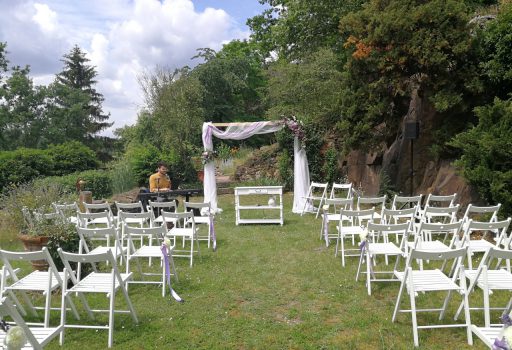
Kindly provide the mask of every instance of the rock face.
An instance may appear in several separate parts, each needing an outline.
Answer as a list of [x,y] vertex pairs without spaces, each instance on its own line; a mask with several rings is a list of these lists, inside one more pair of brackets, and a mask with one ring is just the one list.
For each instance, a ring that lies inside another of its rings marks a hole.
[[277,165],[278,161],[278,144],[274,144],[269,146],[264,146],[254,152],[242,166],[237,167],[234,176],[234,181],[249,181],[262,178],[274,179],[279,177],[279,173]]
[[[429,148],[433,141],[431,132],[422,132],[422,130],[433,130],[439,122],[439,116],[428,101],[416,93],[411,100],[408,113],[405,117],[400,130],[404,130],[404,122],[419,122],[420,129],[419,138],[413,140],[413,159],[412,194],[451,194],[456,192],[458,196],[458,201],[463,207],[470,203],[479,203],[479,195],[457,173],[455,168],[450,161],[444,160],[436,161],[430,153]],[[386,172],[395,188],[405,195],[411,195],[411,140],[405,138],[402,131],[391,145],[382,145],[380,151],[370,154],[359,151],[353,151],[341,161],[343,165],[343,172],[347,174],[348,180],[364,190],[364,194],[368,196],[376,195],[380,187],[380,171]]]

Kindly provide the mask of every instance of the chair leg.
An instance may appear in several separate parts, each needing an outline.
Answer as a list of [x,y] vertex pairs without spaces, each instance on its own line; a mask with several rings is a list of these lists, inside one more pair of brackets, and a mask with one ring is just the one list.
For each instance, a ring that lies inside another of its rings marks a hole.
[[359,262],[356,275],[356,280],[357,282],[360,274],[360,272],[362,263],[364,259],[363,256],[363,251],[362,253],[361,251],[360,256]]
[[466,281],[464,275],[464,270],[465,269],[461,268],[460,279],[461,286],[463,290],[464,294],[463,298],[464,304],[465,315],[466,327],[468,344],[473,346],[473,340],[472,336],[471,323],[469,306],[468,291],[466,285]]
[[410,297],[411,315],[412,319],[413,335],[414,340],[414,344],[417,348],[419,345],[419,341],[417,323],[416,307],[415,300],[415,293],[412,287],[409,293]]
[[342,266],[345,267],[345,259],[344,242],[344,238],[342,235],[341,242],[341,246],[342,262]]
[[370,257],[369,251],[366,249],[365,248],[366,256],[366,265],[367,269],[366,270],[367,277],[367,287],[368,295],[371,296],[371,267],[372,261]]
[[108,347],[111,348],[113,344],[113,340],[114,320],[114,315],[115,295],[115,291],[113,287],[113,291],[110,293],[109,300],[109,316],[108,343]]
[[407,270],[405,276],[404,274],[404,279],[401,283],[401,284],[397,298],[392,318],[392,322],[395,322],[397,315],[400,310],[400,304],[402,295],[404,290],[405,284],[405,278],[407,278]]

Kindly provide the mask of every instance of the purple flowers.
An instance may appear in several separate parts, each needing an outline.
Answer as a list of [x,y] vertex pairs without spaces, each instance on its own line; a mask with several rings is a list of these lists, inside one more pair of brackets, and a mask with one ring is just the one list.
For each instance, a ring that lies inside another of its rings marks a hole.
[[298,119],[294,116],[290,117],[288,117],[284,118],[284,123],[293,134],[295,136],[304,144],[306,137],[304,130],[304,127],[302,121],[296,120]]
[[202,163],[203,165],[208,163],[214,160],[217,155],[217,152],[213,151],[204,151],[201,156]]

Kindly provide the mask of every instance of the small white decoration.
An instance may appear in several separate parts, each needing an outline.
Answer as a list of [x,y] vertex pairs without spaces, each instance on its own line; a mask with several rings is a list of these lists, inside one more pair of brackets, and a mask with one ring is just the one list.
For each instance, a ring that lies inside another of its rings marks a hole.
[[362,242],[366,240],[368,235],[368,231],[366,228],[362,231],[364,232],[361,232],[359,236],[360,236],[360,241]]
[[171,246],[171,241],[170,239],[166,237],[164,240],[164,243],[169,250]]
[[4,340],[4,344],[5,344],[8,350],[18,350],[22,348],[27,343],[27,339],[24,331],[22,327],[16,326],[14,326],[8,329],[6,336]]
[[275,206],[276,204],[276,200],[275,196],[273,196],[269,198],[268,203],[269,206]]

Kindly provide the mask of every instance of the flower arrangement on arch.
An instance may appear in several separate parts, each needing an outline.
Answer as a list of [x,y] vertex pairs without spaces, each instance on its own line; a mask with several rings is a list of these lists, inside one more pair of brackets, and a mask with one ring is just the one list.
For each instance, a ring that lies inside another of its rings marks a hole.
[[284,119],[284,123],[287,128],[292,132],[294,136],[296,136],[303,145],[304,145],[305,141],[306,141],[306,137],[304,129],[304,125],[302,121],[299,120],[294,116],[290,117],[285,117]]
[[213,151],[204,151],[201,156],[201,160],[203,165],[204,165],[210,162],[214,161],[214,160],[217,156],[217,152],[212,150]]
[[505,314],[500,318],[503,324],[503,328],[499,336],[495,340],[493,344],[492,349],[497,350],[512,350],[512,318],[507,314]]

